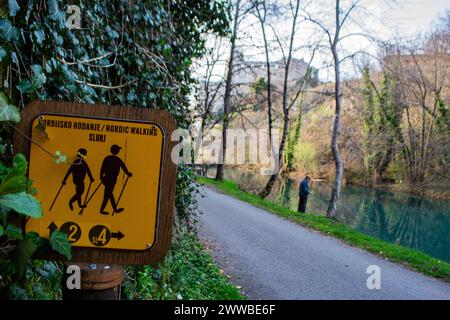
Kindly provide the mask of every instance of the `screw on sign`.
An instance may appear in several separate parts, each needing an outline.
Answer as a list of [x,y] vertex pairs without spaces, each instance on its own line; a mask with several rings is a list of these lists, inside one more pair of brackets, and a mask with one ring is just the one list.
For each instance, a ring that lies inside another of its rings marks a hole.
[[[175,182],[175,164],[169,159],[173,146],[171,136],[177,122],[164,110],[43,101],[34,101],[24,108],[18,128],[23,134],[14,135],[15,150],[26,155],[29,161],[28,177],[34,181],[34,185],[39,191],[37,198],[41,201],[44,213],[42,219],[30,219],[25,222],[26,232],[32,231],[49,238],[55,229],[66,233],[72,246],[73,262],[132,264],[156,264],[164,258],[170,245],[173,215]],[[55,154],[56,150],[67,156],[67,164],[59,164],[48,154]],[[45,255],[38,258],[53,259],[62,259],[58,256]]]

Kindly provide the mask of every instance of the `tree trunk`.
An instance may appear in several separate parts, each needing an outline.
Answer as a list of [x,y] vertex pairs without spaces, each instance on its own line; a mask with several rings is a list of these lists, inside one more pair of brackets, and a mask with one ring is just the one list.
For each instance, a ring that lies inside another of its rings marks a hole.
[[335,81],[335,113],[332,136],[331,147],[332,152],[335,163],[335,180],[333,184],[332,191],[326,215],[329,218],[335,219],[341,190],[343,174],[343,165],[338,146],[338,141],[340,125],[341,103],[340,73],[340,63],[337,46],[339,40],[340,22],[340,1],[336,0],[336,31],[333,43],[331,47],[334,61]]
[[229,118],[229,113],[231,109],[231,92],[232,88],[233,66],[234,55],[235,47],[238,25],[239,12],[240,4],[240,0],[237,0],[234,17],[234,23],[233,32],[230,41],[230,56],[228,66],[226,82],[224,98],[224,111],[223,118],[222,139],[222,143],[221,154],[219,157],[219,162],[217,166],[216,176],[215,179],[219,181],[223,181],[224,177],[224,167],[226,160],[226,155],[227,133]]
[[294,133],[292,139],[288,138],[286,157],[286,171],[289,172],[293,170],[294,153],[300,137],[301,123],[302,119],[303,99],[303,93],[302,93],[299,104],[298,108],[298,112],[296,120],[294,127]]
[[266,14],[266,9],[265,2],[263,2],[264,10],[264,18],[262,18],[258,9],[258,14],[260,21],[263,36],[265,52],[266,61],[267,75],[267,88],[266,86],[267,94],[268,108],[267,112],[268,116],[268,124],[269,142],[271,146],[273,146],[272,137],[272,105],[271,70],[270,65],[269,48],[265,29],[264,22]]
[[280,168],[282,163],[283,155],[287,134],[289,130],[289,119],[288,96],[288,81],[289,71],[292,54],[294,39],[296,23],[300,4],[300,0],[297,0],[295,12],[293,18],[291,32],[290,36],[289,49],[286,62],[285,69],[283,88],[283,96],[282,103],[284,116],[284,120],[282,137],[279,148],[277,157],[278,164],[277,162],[276,172],[272,174],[263,190],[259,194],[261,198],[265,198],[269,195],[274,184],[279,174]]
[[285,114],[284,121],[282,137],[280,144],[278,153],[277,158],[278,164],[278,168],[276,168],[276,173],[272,174],[265,186],[263,190],[260,192],[259,196],[262,198],[266,198],[270,193],[275,182],[279,175],[279,172],[283,157],[283,152],[289,127],[289,119],[288,115]]

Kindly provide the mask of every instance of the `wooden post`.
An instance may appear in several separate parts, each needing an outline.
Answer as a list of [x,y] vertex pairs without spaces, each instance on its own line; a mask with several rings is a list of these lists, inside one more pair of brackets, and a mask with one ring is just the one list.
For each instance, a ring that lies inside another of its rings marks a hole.
[[75,264],[81,269],[81,289],[71,289],[67,288],[67,278],[71,275],[66,272],[67,267],[75,263],[65,263],[64,273],[62,281],[62,300],[120,300],[120,286],[123,280],[123,270],[122,266],[118,265],[79,263]]

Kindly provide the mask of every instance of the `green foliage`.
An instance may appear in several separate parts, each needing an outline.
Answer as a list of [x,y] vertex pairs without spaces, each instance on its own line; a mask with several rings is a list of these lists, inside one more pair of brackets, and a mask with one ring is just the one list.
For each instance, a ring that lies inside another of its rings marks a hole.
[[16,16],[17,12],[20,8],[16,0],[8,0],[9,11],[9,15],[13,17]]
[[375,122],[375,112],[376,114],[374,99],[374,91],[370,76],[369,68],[365,67],[362,74],[363,86],[362,90],[363,100],[363,132],[370,136],[370,135],[374,128]]
[[52,232],[50,239],[50,244],[53,250],[54,250],[62,255],[64,255],[67,259],[71,259],[71,249],[70,242],[69,242],[67,234],[58,230],[56,230]]
[[175,207],[177,211],[178,217],[181,221],[187,223],[189,226],[190,222],[195,222],[195,216],[197,208],[197,201],[193,194],[197,193],[197,184],[193,181],[195,174],[191,167],[186,165],[179,165],[177,172],[176,196],[175,203]]
[[61,151],[57,150],[55,153],[55,156],[54,163],[59,164],[67,164],[68,159],[67,155],[63,154]]
[[438,171],[442,171],[446,172],[447,177],[449,177],[450,165],[450,145],[449,141],[450,133],[450,115],[449,106],[445,104],[442,98],[440,93],[437,93],[436,102],[437,104],[436,109],[437,125],[437,129],[438,133],[443,141],[442,146],[439,150],[441,152],[435,157],[440,160],[438,166]]
[[437,124],[440,131],[445,132],[449,132],[450,130],[450,115],[449,106],[446,105],[442,98],[440,94],[437,94],[436,102],[437,104]]
[[[36,263],[29,261],[38,250],[44,251],[52,248],[70,259],[70,244],[66,235],[57,231],[53,232],[50,242],[34,232],[25,233],[21,228],[11,222],[12,217],[16,216],[38,218],[42,216],[42,208],[40,202],[29,193],[33,191],[30,181],[26,177],[28,164],[23,154],[18,154],[13,158],[11,166],[0,162],[0,248],[2,252],[0,263],[0,296],[16,299],[27,299],[31,297],[39,297],[42,292],[38,291],[27,281],[31,279],[41,279],[36,275],[26,273],[31,270]],[[44,284],[38,284],[41,289]],[[52,281],[48,278],[47,283]]]
[[22,229],[12,224],[8,224],[6,228],[7,229],[3,229],[5,234],[12,238],[14,238],[18,240],[23,240],[23,238]]
[[[11,85],[8,89],[16,105],[23,106],[34,98],[134,106],[139,107],[154,107],[169,110],[181,124],[188,125],[187,95],[193,82],[189,68],[193,60],[204,52],[204,32],[216,32],[224,35],[228,28],[227,1],[197,1],[190,3],[183,1],[165,1],[137,2],[131,6],[127,0],[118,0],[103,2],[80,2],[82,29],[68,29],[65,22],[70,17],[64,12],[68,3],[60,0],[47,0],[46,6],[38,2],[29,0],[12,10],[16,17],[3,19],[0,25],[0,34],[6,43],[2,44],[3,58],[2,65],[13,72]],[[15,89],[26,95],[18,95]]]
[[370,78],[369,70],[366,66],[363,71],[363,86],[362,90],[363,104],[362,112],[363,116],[362,141],[362,147],[366,178],[370,180],[369,183],[375,182],[384,176],[390,164],[394,157],[394,152],[399,141],[401,122],[401,118],[403,110],[399,104],[395,101],[396,91],[396,83],[390,74],[386,72],[383,76],[380,90],[378,92]]
[[380,106],[380,126],[386,127],[393,139],[397,138],[395,134],[397,129],[400,127],[400,122],[403,110],[396,102],[395,99],[396,82],[392,76],[388,73],[385,73],[383,79],[380,92],[378,96],[378,102]]
[[[2,288],[0,288],[0,296],[4,298],[24,300],[29,300],[33,299],[38,300],[52,300],[61,298],[61,288],[62,266],[56,262],[39,260],[28,260],[25,266],[24,278],[22,283],[17,282],[13,282],[7,292],[2,292]],[[7,271],[1,269],[0,283],[4,282]]]
[[362,145],[365,169],[366,173],[369,177],[373,175],[373,171],[374,167],[373,162],[373,154],[371,148],[374,136],[375,120],[375,114],[374,91],[370,77],[369,68],[365,67],[362,74],[363,84],[362,92],[363,100],[363,126],[362,130],[363,134],[363,138]]
[[5,194],[0,196],[0,206],[11,209],[21,214],[35,218],[40,218],[42,215],[42,209],[41,205],[38,200],[29,194],[25,192],[17,192],[19,193]]
[[300,138],[300,133],[302,121],[303,103],[304,94],[302,93],[299,99],[297,114],[297,116],[294,124],[294,128],[290,131],[286,142],[287,146],[285,156],[285,160],[286,168],[288,172],[293,170],[294,164],[295,153],[298,148],[298,142]]
[[[27,299],[35,293],[34,289],[30,290],[29,283],[26,282],[26,271],[33,265],[30,260],[35,252],[39,249],[43,250],[48,248],[48,241],[33,232],[25,233],[21,228],[10,222],[16,216],[38,218],[42,217],[42,208],[40,202],[31,194],[34,192],[31,181],[27,177],[28,164],[23,154],[18,154],[12,159],[11,164],[0,162],[0,248],[2,252],[0,263],[0,296],[16,299]],[[17,108],[10,104],[5,94],[0,92],[0,121],[13,121],[18,122],[20,118]],[[65,234],[60,234],[55,231],[51,239],[50,244],[53,249],[70,259],[70,244]],[[33,275],[28,275],[28,278],[33,278]],[[2,152],[6,151],[3,147]]]
[[17,42],[19,39],[20,35],[20,31],[15,27],[14,27],[10,21],[5,19],[1,19],[0,22],[0,38],[7,41],[13,42]]
[[[39,236],[35,233],[28,233],[19,243],[17,247],[14,258],[15,258],[16,272],[16,278],[21,279],[23,278],[28,260],[31,259],[32,255],[34,254],[38,247],[36,240],[36,238]],[[20,229],[20,233],[22,233],[21,231]]]
[[217,300],[238,299],[244,299],[235,287],[229,283],[227,279],[213,262],[211,256],[205,252],[203,246],[198,240],[195,234],[184,231],[176,235],[172,243],[171,249],[163,262],[156,268],[148,266],[142,267],[127,267],[128,278],[125,282],[123,288],[123,293],[126,299],[131,299],[172,300],[209,299]]
[[395,161],[391,162],[387,170],[387,176],[397,182],[395,183],[400,183],[404,182],[406,174],[406,170],[405,165],[403,161]]
[[294,156],[298,163],[299,169],[305,172],[307,172],[313,175],[317,174],[319,170],[319,166],[317,154],[316,150],[313,144],[306,142],[301,142],[296,145],[294,152]]
[[264,92],[267,88],[267,83],[265,78],[263,77],[258,77],[252,85],[252,87],[255,93],[256,94],[258,95],[264,93]]
[[50,241],[41,237],[35,232],[24,233],[22,228],[10,223],[10,217],[17,214],[25,217],[40,218],[42,215],[42,208],[40,202],[28,192],[32,192],[31,183],[26,177],[28,165],[25,157],[21,154],[17,154],[13,159],[10,167],[0,162],[0,210],[2,218],[0,222],[0,247],[9,254],[1,258],[0,267],[1,272],[0,285],[0,293],[14,299],[28,299],[30,296],[39,297],[40,292],[31,288],[27,278],[36,278],[36,275],[26,275],[27,270],[33,269],[34,264],[30,260],[35,252],[39,250],[45,251],[50,248],[64,255],[70,259],[70,244],[67,238],[67,235],[58,231],[53,231]]
[[31,93],[37,90],[42,87],[45,83],[47,78],[46,77],[41,66],[39,65],[32,65],[31,68],[33,74],[31,78],[31,80],[25,79],[20,81],[17,87],[21,93],[25,93],[26,94]]
[[8,98],[5,93],[4,93],[0,91],[0,121],[6,121],[19,122],[20,120],[20,116],[18,108],[13,105],[10,103]]

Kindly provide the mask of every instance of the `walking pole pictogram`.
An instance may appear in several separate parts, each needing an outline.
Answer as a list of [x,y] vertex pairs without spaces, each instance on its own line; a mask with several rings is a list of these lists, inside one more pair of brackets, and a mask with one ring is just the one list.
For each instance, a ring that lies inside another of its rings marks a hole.
[[65,184],[62,184],[59,189],[49,209],[49,211],[51,211],[61,191]]
[[85,208],[86,208],[88,196],[89,196],[89,192],[93,182],[91,181],[90,181],[86,194],[84,202],[82,207],[79,213],[77,214],[82,215]]
[[82,215],[82,214],[84,210],[85,209],[92,198],[98,190],[102,184],[102,182],[100,182],[97,187],[96,187],[94,191],[84,204],[84,205],[83,209],[82,207],[79,213],[77,214],[81,215]]
[[[116,207],[118,207],[119,203],[125,188],[130,177],[131,176],[127,176],[127,177],[120,193],[116,203]],[[112,216],[114,216],[115,210],[112,212]]]

